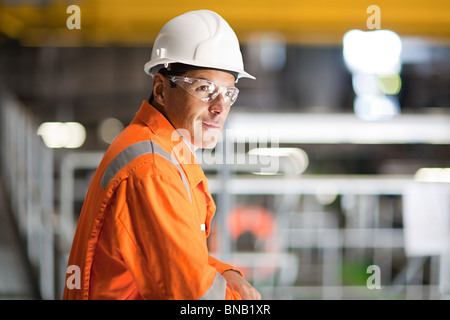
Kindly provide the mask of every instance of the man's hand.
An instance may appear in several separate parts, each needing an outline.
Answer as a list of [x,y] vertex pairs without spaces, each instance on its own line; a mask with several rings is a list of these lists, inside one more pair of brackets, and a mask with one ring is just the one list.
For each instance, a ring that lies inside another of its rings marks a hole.
[[238,292],[244,300],[261,300],[261,296],[259,292],[244,279],[241,274],[233,270],[228,270],[222,273],[227,282],[227,286],[231,289]]

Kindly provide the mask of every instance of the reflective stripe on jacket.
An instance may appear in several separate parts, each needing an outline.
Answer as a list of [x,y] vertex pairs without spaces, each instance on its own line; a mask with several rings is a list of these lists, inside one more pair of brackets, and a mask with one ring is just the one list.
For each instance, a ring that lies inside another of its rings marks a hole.
[[[68,263],[79,267],[81,272],[80,287],[65,285],[63,299],[240,299],[240,295],[226,286],[226,279],[221,275],[226,269],[236,269],[208,255],[206,240],[210,231],[210,224],[216,208],[208,187],[205,175],[186,143],[164,116],[145,100],[132,122],[111,145],[105,154],[91,182],[79,219]],[[67,282],[71,274],[66,275]]]

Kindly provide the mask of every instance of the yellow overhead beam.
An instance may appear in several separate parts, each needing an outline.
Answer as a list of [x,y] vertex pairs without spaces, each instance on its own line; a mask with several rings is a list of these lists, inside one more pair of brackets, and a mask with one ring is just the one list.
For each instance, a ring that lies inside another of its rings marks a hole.
[[[24,45],[36,46],[109,45],[151,45],[157,33],[164,23],[176,16],[190,10],[209,9],[218,12],[229,22],[242,42],[252,41],[253,35],[268,32],[277,32],[283,35],[288,42],[299,43],[313,43],[340,44],[344,33],[351,29],[367,30],[366,22],[371,14],[366,12],[368,6],[374,4],[380,7],[381,28],[393,30],[402,36],[416,36],[450,43],[450,0],[379,0],[375,1],[361,0],[321,0],[313,1],[291,0],[278,1],[268,0],[229,0],[225,1],[183,0],[160,1],[148,0],[95,0],[73,1],[62,0],[44,1],[21,1],[3,0],[0,4],[0,33],[18,40]],[[68,29],[65,22],[72,14],[66,12],[67,7],[72,4],[79,6],[80,12],[81,29]]]

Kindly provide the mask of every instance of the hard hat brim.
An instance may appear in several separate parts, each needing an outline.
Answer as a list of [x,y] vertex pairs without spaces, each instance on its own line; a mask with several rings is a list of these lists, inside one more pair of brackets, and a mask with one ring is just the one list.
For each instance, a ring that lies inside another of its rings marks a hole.
[[155,59],[147,62],[144,66],[144,70],[148,75],[153,76],[157,73],[159,69],[172,63],[181,63],[198,67],[205,68],[217,69],[237,73],[236,83],[241,78],[257,79],[245,71],[241,69],[237,69],[232,67],[228,67],[223,65],[219,65],[215,66],[216,65],[210,63],[206,63],[202,64],[201,62],[192,60],[187,61],[182,61],[165,58],[161,58],[159,59]]

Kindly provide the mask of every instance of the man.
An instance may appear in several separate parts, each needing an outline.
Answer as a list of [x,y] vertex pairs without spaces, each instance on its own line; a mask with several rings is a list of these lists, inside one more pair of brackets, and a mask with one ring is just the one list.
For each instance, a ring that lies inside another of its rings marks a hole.
[[204,10],[186,13],[169,21],[161,30],[155,41],[150,61],[145,65],[145,71],[153,77],[153,90],[149,101],[144,101],[132,122],[109,147],[93,178],[81,212],[69,259],[68,265],[78,267],[81,273],[79,284],[67,285],[74,277],[68,272],[63,299],[260,299],[260,295],[243,277],[239,270],[208,255],[206,240],[210,232],[210,223],[215,211],[215,205],[207,185],[206,177],[191,150],[215,146],[231,106],[237,98],[238,89],[233,86],[241,77],[254,78],[243,70],[242,56],[237,38],[230,26],[216,13]]

